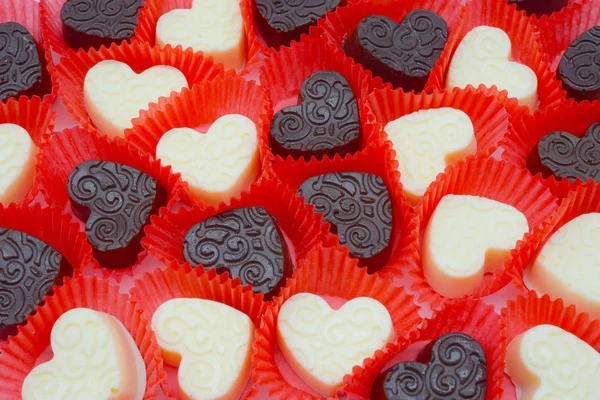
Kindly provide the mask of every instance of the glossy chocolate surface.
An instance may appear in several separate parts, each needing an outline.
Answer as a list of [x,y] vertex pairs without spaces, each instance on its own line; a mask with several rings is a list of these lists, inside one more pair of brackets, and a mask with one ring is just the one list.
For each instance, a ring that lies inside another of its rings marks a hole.
[[417,362],[403,362],[396,365],[379,375],[373,386],[371,400],[423,400],[427,399],[446,400],[485,400],[487,389],[487,363],[484,351],[479,343],[468,335],[461,333],[449,333],[437,339],[422,350],[418,357]]
[[187,233],[184,239],[183,250],[185,259],[194,267],[202,265],[206,271],[216,268],[219,273],[227,271],[232,278],[240,278],[242,285],[251,285],[254,293],[263,293],[268,299],[276,294],[292,271],[292,266],[285,241],[274,218],[262,207],[256,206],[229,210],[209,218],[193,226]]
[[408,14],[400,24],[385,16],[373,15],[362,20],[353,34],[346,39],[343,46],[346,54],[384,80],[406,91],[422,91],[431,72],[446,44],[448,36],[448,28],[446,22],[438,15],[428,10],[414,10]]
[[132,38],[137,27],[140,9],[143,5],[143,0],[68,0],[62,5],[61,16],[63,24],[63,36],[68,45],[75,49],[81,48],[86,49],[91,47],[98,48],[103,45],[108,47],[113,43],[119,44],[123,40],[128,40]]
[[571,44],[564,54],[560,62],[557,74],[569,96],[579,101],[588,100],[592,101],[600,99],[600,26],[595,26],[582,34]]
[[93,160],[81,163],[70,174],[67,186],[73,212],[85,223],[88,240],[94,249],[94,256],[106,268],[124,268],[136,262],[139,253],[142,249],[140,242],[144,226],[150,222],[150,216],[166,203],[166,193],[151,176],[131,167],[113,162]]
[[333,157],[336,153],[341,155],[360,150],[360,122],[357,102],[351,87],[341,74],[331,71],[318,71],[309,76],[302,85],[299,95],[299,105],[287,107],[276,113],[271,123],[269,142],[273,153],[284,157],[291,156],[295,158],[315,156],[320,157],[326,155]]
[[309,178],[299,187],[298,194],[304,197],[306,202],[315,206],[315,211],[324,214],[324,220],[330,223],[332,231],[340,237],[340,243],[350,249],[351,256],[361,260],[361,265],[367,266],[370,272],[374,272],[383,267],[389,258],[390,248],[389,244],[392,233],[393,219],[392,203],[388,191],[382,178],[376,175],[356,172],[340,172],[320,175]]
[[508,4],[517,3],[517,10],[525,10],[528,15],[535,14],[538,16],[549,15],[560,10],[568,5],[568,0],[508,0]]

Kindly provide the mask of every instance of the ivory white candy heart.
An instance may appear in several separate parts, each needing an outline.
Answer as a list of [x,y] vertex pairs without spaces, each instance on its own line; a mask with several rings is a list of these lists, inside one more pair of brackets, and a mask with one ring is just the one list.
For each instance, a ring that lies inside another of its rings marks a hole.
[[354,366],[361,365],[366,358],[372,357],[377,350],[381,349],[390,341],[394,339],[394,332],[391,317],[385,306],[376,300],[366,297],[355,298],[347,302],[337,311],[332,310],[323,298],[309,293],[301,293],[293,296],[284,303],[279,313],[277,324],[277,336],[279,348],[294,371],[314,390],[325,396],[333,396],[337,388],[342,384],[344,375],[351,373]]
[[26,130],[19,126],[14,124],[7,123],[5,124],[0,124],[0,203],[6,205],[12,202],[20,202],[25,196],[31,188],[33,183],[33,178],[37,149],[30,136]]
[[499,267],[510,251],[529,229],[528,222],[525,216],[515,208],[509,205],[482,197],[461,195],[446,195],[439,202],[427,226],[423,241],[423,269],[426,280],[435,291],[446,297],[459,297],[472,293],[481,283],[486,272],[491,272]]
[[539,325],[518,336],[509,344],[507,351],[507,372],[513,381],[523,392],[517,399],[544,400],[586,400],[597,399],[600,379],[600,356],[594,348],[576,336],[553,325]]
[[201,51],[207,56],[212,56],[217,63],[223,63],[226,68],[240,69],[244,66],[245,56],[245,35],[244,24],[238,0],[193,0],[191,9],[176,9],[165,14],[158,20],[156,32],[156,42],[160,45],[170,44],[174,47],[180,45],[185,49],[190,47],[197,51]]
[[238,399],[245,389],[250,373],[250,359],[254,334],[254,326],[248,315],[221,303],[199,299],[180,298],[167,301],[156,310],[152,319],[152,327],[155,333],[165,361],[168,365],[179,367],[178,376],[181,398],[186,399]]
[[511,40],[503,30],[487,26],[479,26],[470,31],[463,39],[456,50],[450,65],[446,84],[448,88],[456,87],[463,88],[470,84],[476,87],[482,84],[488,87],[495,85],[501,90],[507,90],[510,97],[518,98],[520,105],[528,106],[533,112],[537,105],[537,78],[534,72],[525,65],[511,61]]
[[567,303],[575,304],[579,312],[589,312],[593,318],[600,318],[600,245],[600,212],[581,215],[564,225],[553,234],[546,243],[526,274],[526,280],[529,287],[541,293],[546,293],[555,298],[563,298]]
[[446,107],[444,108],[423,110],[412,113],[390,122],[385,126],[385,131],[393,144],[401,175],[401,180],[404,190],[408,197],[413,203],[417,203],[429,185],[445,167],[466,156],[476,152],[477,146],[473,125],[467,114],[460,110]]
[[156,149],[156,156],[165,165],[170,165],[174,172],[179,172],[185,180],[201,199],[210,204],[225,201],[238,194],[249,186],[255,178],[260,168],[257,133],[255,124],[247,117],[237,114],[230,114],[221,117],[214,122],[205,135],[189,128],[182,128],[172,129],[161,137]]
[[182,72],[173,67],[161,65],[150,68],[138,75],[126,64],[112,60],[99,62],[87,72],[84,83],[84,97],[85,107],[92,121],[101,132],[112,137],[124,135],[124,130],[132,126],[131,120],[137,117],[140,111],[148,108],[150,103],[157,102],[160,97],[167,97],[173,92],[178,92],[187,87],[188,83]]
[[25,379],[22,389],[22,399],[27,400],[44,400],[51,399],[74,400],[134,400],[143,398],[146,385],[146,374],[144,361],[133,339],[119,320],[105,313],[83,308],[78,308],[69,311],[61,316],[54,325],[51,334],[51,344],[54,355],[53,359],[34,368]]

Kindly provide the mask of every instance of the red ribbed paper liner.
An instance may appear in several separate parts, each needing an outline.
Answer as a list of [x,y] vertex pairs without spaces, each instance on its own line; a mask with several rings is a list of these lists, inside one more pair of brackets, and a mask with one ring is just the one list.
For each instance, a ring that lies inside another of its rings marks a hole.
[[396,343],[385,356],[365,370],[363,374],[353,376],[352,381],[345,389],[348,394],[370,393],[373,383],[379,374],[397,363],[394,359],[410,345],[419,341],[428,342],[434,341],[445,334],[460,332],[472,336],[482,347],[486,356],[488,379],[486,400],[502,399],[503,393],[502,385],[505,378],[504,372],[506,347],[497,345],[501,334],[501,316],[494,311],[494,307],[486,304],[482,300],[466,299],[457,299],[446,302],[442,309],[434,313],[432,317],[424,321],[420,329],[410,336],[409,340]]
[[156,339],[151,329],[147,318],[137,306],[130,302],[128,295],[119,293],[119,287],[97,278],[89,277],[81,277],[74,279],[66,279],[64,285],[54,290],[54,295],[45,297],[45,305],[36,309],[36,314],[27,318],[27,325],[19,327],[18,335],[10,338],[7,342],[0,343],[0,350],[2,354],[0,358],[0,398],[5,399],[21,399],[21,390],[24,379],[36,365],[36,361],[49,346],[52,327],[61,315],[74,308],[87,308],[110,314],[120,320],[133,338],[144,360],[146,367],[146,391],[143,399],[159,399],[157,390],[163,375],[163,365]]
[[[159,185],[163,187],[168,194],[166,207],[171,207],[181,200],[187,202],[191,195],[182,183],[178,175],[172,175],[170,167],[161,167],[160,162],[147,155],[143,155],[128,145],[123,139],[115,138],[111,139],[94,131],[87,131],[82,128],[74,128],[65,130],[52,136],[38,160],[36,171],[40,185],[40,189],[49,203],[60,207],[73,216],[74,220],[79,221],[71,212],[70,199],[67,189],[68,177],[75,167],[84,161],[93,160],[111,161],[127,165],[143,172],[153,177]],[[132,276],[135,265],[124,269],[112,270],[102,268],[102,275],[106,278],[115,278],[118,282],[124,274]],[[145,257],[146,253],[142,252],[138,255],[139,262]],[[95,269],[100,268],[96,264]],[[82,230],[84,225],[81,221]]]
[[[389,280],[385,280],[373,275],[368,275],[365,268],[358,268],[356,259],[350,258],[348,250],[341,247],[325,247],[317,246],[299,264],[294,274],[280,294],[267,309],[261,321],[260,327],[256,332],[256,337],[252,359],[253,365],[253,378],[258,387],[269,392],[270,396],[283,399],[304,399],[321,398],[299,388],[303,382],[290,382],[285,378],[280,369],[284,362],[278,363],[275,356],[277,350],[276,325],[278,314],[284,302],[295,294],[306,292],[322,296],[330,296],[350,300],[357,297],[371,297],[382,303],[390,313],[395,331],[397,340],[402,340],[418,328],[420,322],[419,309],[412,296],[406,294],[403,288],[394,287]],[[344,376],[344,385],[352,384],[352,377],[361,375],[386,354],[394,345],[390,343],[383,349],[378,351],[370,358],[364,360],[363,365],[354,367],[351,375]],[[352,393],[359,398],[369,398],[370,389]],[[336,398],[347,395],[343,385],[337,392]],[[258,394],[256,398],[262,398]]]
[[[206,272],[201,268],[190,271],[188,266],[181,269],[179,263],[171,262],[166,270],[157,270],[151,273],[145,273],[141,280],[136,281],[131,291],[132,301],[144,311],[146,316],[150,320],[160,305],[169,300],[177,298],[199,298],[219,302],[234,308],[248,315],[257,328],[259,325],[260,319],[266,307],[262,294],[254,294],[250,287],[242,287],[238,281],[233,281],[228,278],[227,274],[219,275],[213,270]],[[162,385],[169,396],[176,396],[179,388],[167,384]]]
[[[422,243],[422,237],[432,215],[440,200],[447,194],[466,195],[471,195],[483,197],[510,205],[523,213],[527,219],[531,231],[546,221],[558,207],[558,199],[553,196],[548,188],[544,186],[539,178],[535,178],[525,169],[500,161],[493,160],[485,157],[470,157],[447,168],[444,174],[438,175],[436,181],[432,183],[416,208],[416,218],[420,228],[420,237]],[[447,298],[435,292],[427,282],[424,276],[420,260],[412,265],[410,274],[415,280],[412,290],[418,293],[419,301],[428,303],[434,311],[438,309]],[[507,267],[508,257],[500,267],[492,273],[484,275],[483,284],[468,297],[484,297],[496,292],[508,284],[512,278]]]
[[[476,27],[484,25],[500,28],[510,37],[512,45],[512,57],[514,61],[525,64],[535,72],[538,80],[538,110],[561,103],[566,98],[566,94],[562,89],[561,84],[550,69],[543,51],[536,28],[531,19],[527,17],[524,11],[517,11],[515,4],[509,5],[506,0],[472,0],[465,7],[456,28],[450,35],[447,44],[431,74],[426,89],[444,89],[446,78],[454,52],[466,34]],[[480,85],[477,89],[486,94],[494,96],[505,105],[510,113],[516,115],[529,112],[528,108],[518,105],[516,98],[508,98],[507,91],[499,91],[495,85],[490,88]],[[474,90],[473,86],[469,85],[466,90]]]
[[[402,277],[405,271],[409,266],[418,262],[419,258],[419,233],[412,208],[403,191],[398,170],[398,163],[395,158],[395,154],[389,143],[372,146],[365,150],[354,155],[348,155],[343,158],[337,155],[332,159],[326,159],[319,161],[313,158],[309,161],[302,160],[294,161],[289,160],[273,166],[273,170],[292,190],[296,191],[306,179],[317,175],[334,172],[363,172],[377,175],[383,178],[389,193],[393,210],[393,229],[389,244],[392,248],[388,262],[378,273],[383,278],[392,279]],[[311,210],[315,207],[310,205]]]
[[[584,135],[588,127],[595,123],[600,121],[600,102],[587,102],[578,103],[573,100],[569,100],[559,106],[536,112],[532,115],[524,115],[514,120],[513,124],[514,130],[507,137],[502,156],[503,160],[524,168],[527,166],[527,159],[530,153],[537,147],[537,143],[547,134],[554,131],[565,131],[580,137]],[[571,182],[567,179],[556,179],[553,175],[543,181],[553,192],[557,196],[563,198],[567,196],[568,192],[577,188],[582,184],[581,180]],[[530,171],[534,174],[538,171]]]
[[118,46],[114,43],[110,48],[102,47],[98,50],[91,49],[87,52],[80,50],[75,53],[71,49],[57,66],[53,68],[52,75],[53,84],[57,89],[66,108],[80,126],[89,129],[94,127],[88,115],[84,105],[83,84],[88,70],[98,63],[105,60],[115,60],[126,63],[137,73],[157,65],[163,65],[175,67],[185,75],[189,87],[202,82],[211,80],[223,74],[222,65],[214,65],[211,59],[204,59],[200,53],[195,53],[190,50],[186,51],[168,46],[164,48],[152,47],[146,43],[136,43],[130,44],[124,43]]

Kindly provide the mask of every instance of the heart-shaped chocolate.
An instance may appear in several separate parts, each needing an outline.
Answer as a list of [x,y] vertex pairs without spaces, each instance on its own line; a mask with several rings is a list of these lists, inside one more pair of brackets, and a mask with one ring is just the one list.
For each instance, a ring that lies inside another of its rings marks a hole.
[[558,70],[558,76],[562,80],[564,89],[566,90],[569,96],[579,101],[588,100],[592,101],[600,99],[600,26],[593,27],[576,38],[565,52],[560,62]]
[[43,69],[37,46],[30,32],[23,26],[15,22],[8,22],[0,24],[0,102],[12,97],[25,96],[31,96],[37,94],[42,94],[41,89],[43,78]]
[[517,3],[517,10],[525,10],[528,15],[535,14],[538,16],[549,15],[560,10],[568,5],[568,0],[508,0],[508,4]]
[[274,219],[263,207],[255,206],[229,210],[209,218],[193,226],[187,233],[184,239],[183,250],[185,259],[194,267],[202,265],[206,271],[216,268],[219,273],[226,271],[234,278],[240,278],[242,285],[252,285],[253,292],[264,293],[268,299],[275,294],[282,285],[286,277],[290,275],[293,268],[288,254],[286,244],[278,228]]
[[418,357],[418,362],[403,362],[396,365],[379,375],[373,386],[371,399],[376,400],[388,399],[401,400],[420,400],[425,399],[448,400],[485,400],[487,390],[487,363],[484,351],[479,343],[471,336],[461,333],[450,333],[442,336],[422,350]]
[[346,53],[382,79],[406,91],[422,91],[431,72],[446,44],[448,36],[448,27],[443,18],[430,10],[414,10],[408,14],[400,24],[385,16],[373,15],[362,20],[353,34],[346,39],[343,46]]
[[94,255],[103,266],[109,268],[124,268],[136,262],[138,254],[142,249],[140,243],[145,225],[149,223],[150,218],[165,202],[166,194],[152,177],[134,168],[113,162],[92,160],[81,163],[70,174],[67,186],[73,212],[82,220],[86,222],[86,232],[88,239],[94,250]]
[[61,16],[63,24],[63,36],[68,45],[75,49],[83,48],[87,49],[91,47],[98,48],[103,45],[108,47],[114,42],[119,43],[123,40],[129,40],[134,35],[134,31],[138,25],[139,10],[143,5],[143,0],[68,0],[62,5]]
[[70,274],[70,266],[63,259],[61,254],[49,245],[38,239],[25,233],[13,229],[0,228],[0,338],[4,338],[8,335],[14,333],[17,326],[23,323],[26,319],[52,290],[53,285],[61,283],[63,276]]
[[[581,138],[566,132],[556,131],[545,135],[539,142],[537,148],[542,167],[542,173],[546,178],[552,174],[559,178],[565,178],[571,181],[575,181],[578,178],[585,182],[592,177],[594,181],[600,182],[600,121],[590,126],[587,130],[585,135]],[[532,170],[534,173],[538,171]]]
[[338,235],[341,244],[348,247],[352,256],[359,259],[362,265],[367,265],[370,273],[380,269],[388,261],[390,248],[389,244],[392,233],[393,214],[391,201],[388,191],[382,178],[376,175],[357,172],[339,172],[314,176],[306,180],[298,190],[298,194],[305,197],[306,202],[315,206],[315,211],[324,214],[324,220],[330,223],[332,232]]
[[327,155],[332,158],[335,154],[343,155],[349,152],[358,151],[360,147],[360,123],[356,98],[350,86],[344,77],[335,71],[317,71],[307,78],[302,85],[299,95],[299,105],[287,107],[279,111],[272,120],[269,140],[271,148],[274,153],[283,157],[291,156],[295,158]]

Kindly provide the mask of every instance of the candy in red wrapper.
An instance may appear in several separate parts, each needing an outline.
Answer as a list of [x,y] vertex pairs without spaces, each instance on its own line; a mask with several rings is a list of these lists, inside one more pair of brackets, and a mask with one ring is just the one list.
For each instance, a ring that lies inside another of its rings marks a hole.
[[[340,247],[325,247],[317,246],[299,264],[292,279],[288,281],[286,287],[267,310],[262,319],[260,327],[257,331],[253,357],[253,378],[258,388],[264,393],[277,398],[296,399],[318,398],[318,394],[309,388],[295,373],[281,355],[276,336],[278,315],[285,302],[291,297],[300,293],[310,293],[326,299],[330,304],[335,301],[338,305],[358,297],[369,297],[376,300],[385,306],[391,317],[396,340],[406,339],[417,327],[421,320],[419,316],[419,307],[414,303],[414,299],[401,288],[392,286],[390,282],[368,274],[365,269],[357,268],[357,261],[349,257],[348,250]],[[346,396],[345,385],[352,384],[352,376],[360,376],[383,356],[393,347],[393,343],[388,343],[383,349],[376,351],[374,355],[352,369],[352,375],[346,375],[343,384],[338,390],[335,397]],[[369,398],[370,388],[363,388],[358,392],[352,393],[360,398]]]
[[164,374],[162,361],[156,339],[150,328],[148,320],[139,307],[130,302],[128,295],[119,293],[119,287],[99,279],[88,277],[74,279],[66,279],[64,285],[55,289],[53,295],[46,297],[44,306],[38,307],[35,314],[29,317],[26,325],[19,328],[19,334],[0,344],[2,355],[0,359],[0,376],[3,384],[0,390],[0,396],[4,399],[20,399],[23,382],[26,377],[42,358],[49,345],[52,328],[61,315],[75,308],[87,308],[112,315],[120,321],[132,337],[140,352],[146,368],[146,388],[144,399],[158,398],[157,389]]

